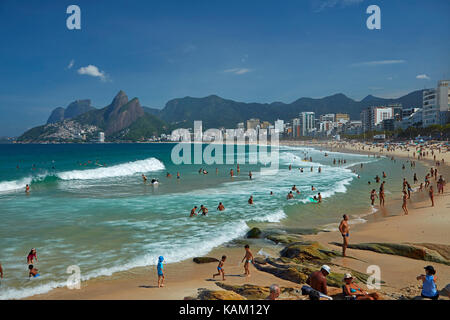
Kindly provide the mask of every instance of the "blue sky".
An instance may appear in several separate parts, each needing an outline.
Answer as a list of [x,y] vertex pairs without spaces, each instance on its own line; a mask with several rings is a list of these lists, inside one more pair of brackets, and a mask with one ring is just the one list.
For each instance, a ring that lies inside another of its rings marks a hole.
[[[90,98],[96,107],[105,107],[121,88],[131,97],[137,96],[144,106],[163,107],[168,100],[186,96],[200,97],[214,94],[231,99],[249,102],[293,101],[301,97],[321,97],[341,92],[358,100],[369,94],[384,97],[397,97],[417,89],[435,86],[439,79],[450,77],[449,0],[391,0],[387,1],[349,0],[229,0],[137,1],[78,0],[64,1],[0,0],[0,18],[0,135],[18,135],[29,128],[44,123],[54,107],[65,107],[73,100]],[[66,26],[66,7],[76,3],[81,9],[81,30],[68,30]],[[381,9],[381,30],[368,30],[366,26],[366,7],[376,3]]]

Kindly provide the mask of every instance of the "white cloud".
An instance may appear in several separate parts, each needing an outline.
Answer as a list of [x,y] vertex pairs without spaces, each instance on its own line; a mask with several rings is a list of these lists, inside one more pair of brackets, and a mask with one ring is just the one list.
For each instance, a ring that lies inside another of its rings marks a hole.
[[352,64],[352,66],[375,66],[384,65],[399,64],[406,63],[406,61],[404,60],[377,60],[375,61],[371,61],[356,63]]
[[72,59],[69,63],[67,67],[67,69],[71,69],[74,65],[74,60]]
[[104,71],[100,71],[97,66],[91,65],[89,65],[85,67],[81,67],[77,72],[82,75],[87,75],[100,78],[100,80],[105,81],[107,80],[107,76]]
[[430,77],[428,75],[424,74],[420,74],[416,76],[416,79],[430,80]]
[[250,72],[251,72],[251,70],[247,68],[234,68],[230,69],[224,70],[225,73],[231,73],[239,75],[244,74]]
[[319,12],[327,8],[332,8],[338,5],[342,7],[344,7],[361,3],[365,0],[316,0],[314,3],[315,8],[316,7],[315,12]]

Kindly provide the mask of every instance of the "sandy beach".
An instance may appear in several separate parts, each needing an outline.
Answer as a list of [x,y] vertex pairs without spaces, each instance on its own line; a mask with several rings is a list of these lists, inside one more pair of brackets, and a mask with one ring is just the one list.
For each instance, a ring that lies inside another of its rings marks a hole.
[[[450,260],[450,238],[448,232],[450,228],[450,194],[447,189],[442,195],[435,194],[435,207],[431,207],[426,190],[422,192],[414,192],[408,203],[409,215],[405,216],[402,212],[400,194],[396,194],[389,198],[384,209],[380,209],[367,218],[367,223],[351,225],[349,244],[373,243],[383,243],[411,245],[438,253],[448,261]],[[183,299],[187,297],[196,297],[200,289],[213,290],[224,290],[215,283],[222,281],[218,276],[214,281],[211,276],[216,270],[216,263],[197,264],[190,260],[166,265],[166,285],[163,289],[156,286],[156,267],[137,268],[124,272],[118,272],[109,277],[101,277],[82,282],[79,290],[70,290],[66,288],[57,288],[45,294],[32,296],[26,299]],[[347,253],[348,257],[334,257],[330,263],[332,272],[351,269],[365,274],[368,266],[376,265],[380,267],[383,285],[378,291],[388,299],[410,298],[420,294],[420,283],[416,279],[426,265],[432,264],[437,271],[437,285],[439,290],[450,283],[450,265],[416,259],[395,254],[388,254],[365,250],[348,248]],[[206,256],[218,258],[224,254],[228,257],[225,266],[227,277],[225,283],[229,285],[240,285],[249,284],[265,287],[275,283],[283,287],[299,289],[304,283],[296,283],[256,269],[251,266],[252,276],[248,278],[243,276],[243,266],[240,262],[244,254],[243,248],[231,247],[217,247]],[[362,149],[362,144],[345,144],[326,143],[313,145],[323,149],[342,152],[353,152],[413,159],[413,151],[397,150],[387,153],[379,148]],[[339,231],[332,231],[300,236],[303,240],[316,241],[326,248],[340,252],[341,248],[334,243],[343,241]],[[450,153],[437,153],[438,160],[444,159],[445,164],[439,167],[439,173],[448,179],[450,171]],[[421,162],[431,167],[433,158],[431,154]],[[355,199],[355,201],[367,201],[367,199]],[[436,186],[433,178],[431,183]],[[403,181],[398,181],[399,186]]]

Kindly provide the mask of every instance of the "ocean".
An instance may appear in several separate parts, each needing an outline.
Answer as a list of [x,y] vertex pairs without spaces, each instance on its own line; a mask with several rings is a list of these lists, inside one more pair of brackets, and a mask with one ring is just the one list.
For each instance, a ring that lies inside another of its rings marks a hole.
[[[236,165],[174,164],[171,159],[172,144],[116,144],[0,145],[0,258],[5,274],[0,286],[0,299],[16,299],[47,292],[53,288],[65,286],[68,277],[67,268],[73,265],[80,267],[82,281],[134,268],[155,265],[162,254],[168,264],[207,254],[212,249],[244,235],[252,227],[315,227],[334,228],[343,213],[352,213],[352,222],[363,223],[365,215],[375,212],[370,206],[369,193],[372,188],[379,189],[373,178],[384,170],[388,175],[386,186],[387,202],[390,196],[401,192],[401,184],[390,185],[390,181],[404,176],[412,183],[413,170],[408,166],[402,171],[399,161],[362,155],[327,152],[305,147],[279,147],[280,168],[275,175],[261,175],[261,164],[240,164],[241,173],[232,179],[229,174],[231,167],[237,175]],[[26,257],[31,248],[37,248],[40,277],[29,280]],[[203,204],[210,210],[207,216],[189,217],[190,209]],[[302,192],[289,201],[286,196],[294,184]],[[312,203],[309,198],[321,191],[323,204]],[[421,178],[426,169],[418,163],[414,170]],[[247,145],[244,152],[247,160],[255,152]],[[346,159],[346,164],[333,165],[333,159]],[[220,201],[227,210],[220,212],[216,210]],[[156,187],[149,182],[154,177],[161,182]],[[254,198],[254,205],[248,205],[247,200],[251,194]],[[25,184],[31,185],[30,194],[25,193]],[[144,172],[149,181],[145,184],[141,177]],[[208,174],[199,174],[199,168],[207,170]],[[247,175],[250,170],[254,174],[251,181]],[[312,157],[312,162],[303,161],[305,157]],[[172,178],[166,178],[167,172],[171,172]],[[181,179],[175,178],[178,171]],[[311,185],[318,189],[312,192]]]

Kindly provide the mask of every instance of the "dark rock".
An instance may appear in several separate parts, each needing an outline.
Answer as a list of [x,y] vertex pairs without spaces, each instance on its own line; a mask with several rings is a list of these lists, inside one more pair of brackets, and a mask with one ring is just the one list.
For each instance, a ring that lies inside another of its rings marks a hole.
[[196,263],[200,264],[209,263],[218,262],[219,260],[215,258],[211,257],[194,257],[193,260]]
[[262,234],[262,231],[258,228],[255,227],[253,228],[249,231],[247,232],[246,237],[247,238],[260,238]]

